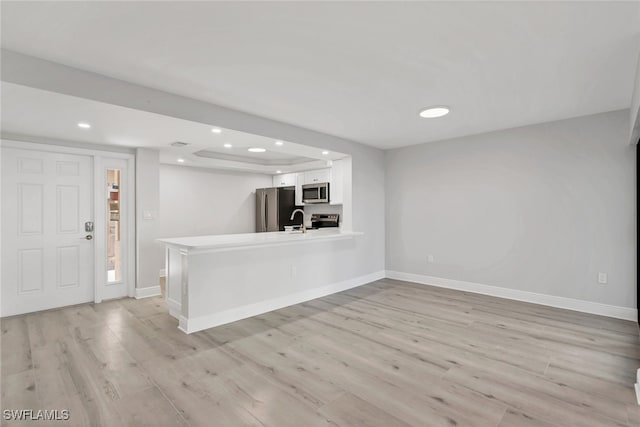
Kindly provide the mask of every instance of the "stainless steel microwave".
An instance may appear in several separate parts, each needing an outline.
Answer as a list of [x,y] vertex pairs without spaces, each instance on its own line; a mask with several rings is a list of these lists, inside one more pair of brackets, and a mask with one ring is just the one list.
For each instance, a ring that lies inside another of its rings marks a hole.
[[323,183],[317,183],[302,185],[302,199],[303,203],[329,203],[329,182]]

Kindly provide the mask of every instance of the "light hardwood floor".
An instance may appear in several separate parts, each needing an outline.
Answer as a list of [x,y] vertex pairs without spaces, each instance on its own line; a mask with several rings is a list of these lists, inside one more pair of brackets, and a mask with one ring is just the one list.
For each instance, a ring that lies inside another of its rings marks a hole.
[[[369,285],[191,335],[181,333],[161,298],[118,300],[2,319],[2,408],[70,409],[71,421],[58,425],[153,426],[410,426],[640,426],[640,412],[632,387],[636,370],[640,365],[640,341],[635,323],[473,294],[384,279]],[[57,425],[34,421],[33,425]]]

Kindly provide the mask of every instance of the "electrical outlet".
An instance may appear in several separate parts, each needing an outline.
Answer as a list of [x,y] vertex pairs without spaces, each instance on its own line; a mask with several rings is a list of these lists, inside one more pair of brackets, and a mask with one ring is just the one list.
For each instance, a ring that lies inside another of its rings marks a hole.
[[598,274],[598,283],[602,284],[606,284],[608,279],[607,274],[608,273],[601,272],[599,273]]
[[430,253],[427,257],[427,261],[430,263],[433,263],[434,261],[434,256],[431,254]]
[[291,266],[290,271],[291,278],[293,278],[295,277],[297,273],[297,269],[296,266]]

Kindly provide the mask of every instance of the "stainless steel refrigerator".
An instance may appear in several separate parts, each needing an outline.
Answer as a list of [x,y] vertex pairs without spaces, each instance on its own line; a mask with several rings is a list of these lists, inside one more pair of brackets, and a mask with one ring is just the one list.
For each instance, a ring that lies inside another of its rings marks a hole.
[[284,231],[284,225],[291,225],[300,224],[303,218],[299,213],[294,220],[290,220],[291,213],[296,209],[295,202],[295,187],[277,187],[273,188],[256,189],[256,232],[261,232]]

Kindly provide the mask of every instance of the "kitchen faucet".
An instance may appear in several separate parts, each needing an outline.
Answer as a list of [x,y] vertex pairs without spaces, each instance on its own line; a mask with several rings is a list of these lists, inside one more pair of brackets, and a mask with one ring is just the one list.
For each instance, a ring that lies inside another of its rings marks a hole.
[[292,212],[292,214],[289,220],[293,220],[296,213],[300,212],[302,215],[302,222],[301,227],[302,233],[306,233],[306,227],[304,221],[304,211],[301,209],[297,209]]

